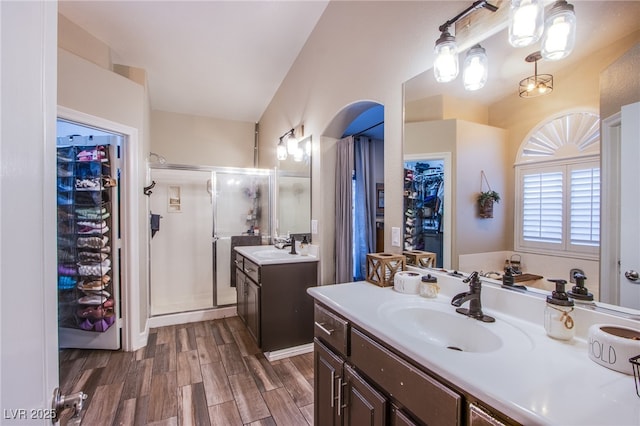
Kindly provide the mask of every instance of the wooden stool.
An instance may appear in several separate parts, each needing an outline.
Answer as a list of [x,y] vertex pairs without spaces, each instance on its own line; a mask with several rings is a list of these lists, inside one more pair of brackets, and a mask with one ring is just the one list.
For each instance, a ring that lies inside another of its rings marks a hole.
[[406,260],[405,256],[397,254],[379,253],[371,253],[366,255],[367,261],[367,276],[366,281],[384,287],[392,286],[395,273],[404,270]]
[[427,267],[436,268],[436,261],[437,257],[436,253],[418,250],[412,250],[410,251],[404,251],[403,253],[406,258],[406,265],[412,265],[422,267]]

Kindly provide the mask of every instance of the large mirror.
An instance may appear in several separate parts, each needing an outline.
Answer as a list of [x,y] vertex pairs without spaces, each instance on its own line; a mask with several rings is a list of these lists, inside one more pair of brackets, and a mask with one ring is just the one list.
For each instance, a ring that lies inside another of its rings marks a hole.
[[[600,92],[602,74],[635,47],[636,63],[640,33],[640,2],[590,2],[575,1],[574,5],[578,21],[576,47],[570,56],[560,61],[538,61],[537,73],[553,74],[555,88],[549,95],[528,99],[519,97],[518,85],[521,80],[534,74],[534,64],[524,60],[540,46],[515,49],[509,45],[506,29],[491,35],[480,42],[489,57],[489,77],[485,87],[475,92],[464,91],[460,76],[453,82],[442,84],[435,81],[433,70],[429,69],[404,83],[404,142],[405,169],[418,162],[439,164],[438,159],[449,156],[450,166],[443,171],[444,182],[450,186],[449,198],[444,198],[442,214],[442,267],[467,272],[477,270],[499,279],[506,263],[512,263],[530,279],[522,283],[537,292],[552,290],[547,278],[572,279],[572,270],[579,269],[587,278],[586,285],[598,301],[629,307],[611,298],[606,289],[601,292],[600,279],[600,260],[609,257],[608,252],[561,258],[548,253],[516,251],[514,244],[516,179],[515,166],[523,144],[537,128],[547,121],[565,114],[580,112],[600,115],[601,99],[607,95]],[[488,185],[501,195],[500,203],[495,206],[492,219],[482,218],[477,209],[476,198]],[[636,71],[624,75],[625,79],[640,79]],[[466,52],[460,54],[461,65]],[[603,250],[608,251],[607,244],[602,244]],[[613,218],[618,214],[609,212]]]
[[299,156],[289,155],[287,159],[279,161],[279,166],[276,170],[275,206],[274,223],[274,235],[278,237],[288,236],[292,234],[310,234],[311,219],[311,152],[310,145],[312,141],[312,136],[308,136],[297,142],[301,151]]

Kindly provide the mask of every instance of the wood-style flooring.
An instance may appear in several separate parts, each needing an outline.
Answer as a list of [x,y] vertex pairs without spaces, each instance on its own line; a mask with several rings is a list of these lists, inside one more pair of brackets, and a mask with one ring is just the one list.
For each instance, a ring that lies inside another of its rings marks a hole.
[[[156,328],[150,331],[147,346],[135,352],[65,349],[60,351],[60,387],[63,395],[83,390],[88,395],[83,413],[82,425],[94,426],[111,425],[260,425],[297,426],[313,424],[313,354],[309,353],[270,362],[262,354],[238,317]],[[63,413],[61,425],[67,424],[71,409]]]

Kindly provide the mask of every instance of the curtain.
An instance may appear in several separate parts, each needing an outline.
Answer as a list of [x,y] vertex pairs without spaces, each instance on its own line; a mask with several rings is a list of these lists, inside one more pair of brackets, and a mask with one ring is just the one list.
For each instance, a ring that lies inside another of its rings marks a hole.
[[352,249],[353,245],[352,236],[353,231],[352,224],[352,184],[354,168],[354,138],[350,136],[337,142],[337,150],[335,184],[336,185],[335,192],[336,196],[335,203],[335,277],[336,283],[349,282],[353,280],[353,260]]
[[355,176],[353,228],[355,232],[353,238],[353,257],[354,261],[353,272],[355,280],[364,280],[367,274],[366,255],[375,252],[375,221],[376,217],[375,194],[375,183],[373,174],[375,161],[373,148],[371,139],[364,137],[356,137],[354,145]]

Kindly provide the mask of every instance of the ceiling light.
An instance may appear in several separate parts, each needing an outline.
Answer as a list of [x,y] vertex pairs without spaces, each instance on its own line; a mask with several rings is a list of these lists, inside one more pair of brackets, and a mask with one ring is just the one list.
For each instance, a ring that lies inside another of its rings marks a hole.
[[446,30],[444,30],[439,38],[436,42],[435,49],[436,58],[434,64],[434,73],[437,82],[448,82],[454,80],[457,76],[459,71],[458,66],[458,56],[457,45],[454,37]]
[[547,15],[545,25],[545,31],[542,40],[542,46],[541,53],[544,58],[548,60],[558,60],[566,57],[572,52],[575,42],[576,19],[573,5],[569,4],[564,0],[559,0],[554,3]]
[[525,61],[530,62],[534,62],[534,75],[521,80],[519,86],[519,96],[525,98],[535,97],[551,93],[553,89],[553,76],[549,74],[537,74],[537,61],[542,58],[540,50],[531,54],[525,58]]
[[509,43],[515,47],[523,47],[528,46],[538,41],[543,32],[544,20],[544,6],[541,0],[511,0],[509,15]]
[[479,90],[484,86],[487,80],[488,72],[488,60],[485,49],[478,44],[473,47],[468,51],[464,62],[463,81],[465,89],[469,91]]

